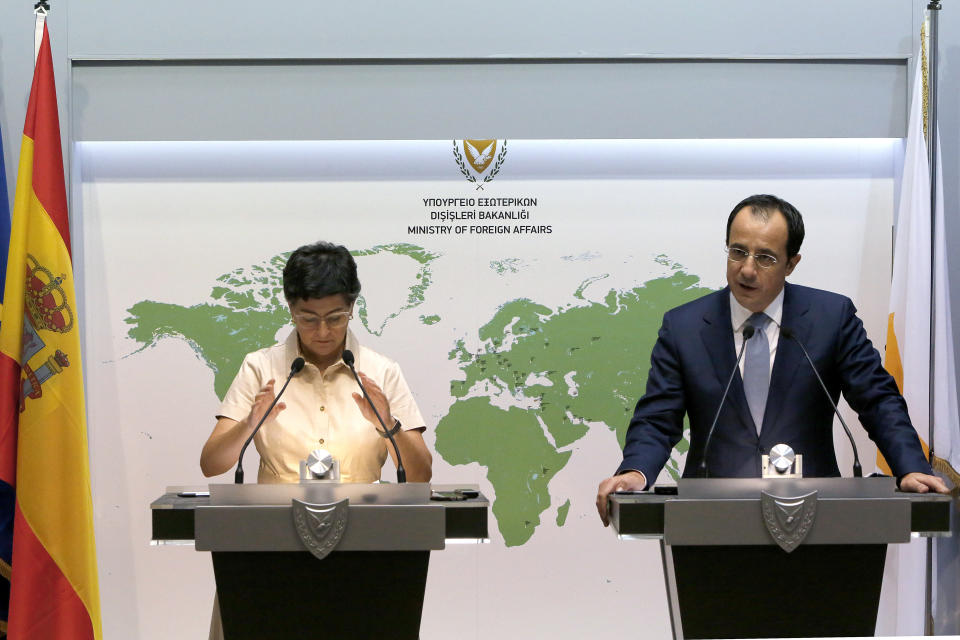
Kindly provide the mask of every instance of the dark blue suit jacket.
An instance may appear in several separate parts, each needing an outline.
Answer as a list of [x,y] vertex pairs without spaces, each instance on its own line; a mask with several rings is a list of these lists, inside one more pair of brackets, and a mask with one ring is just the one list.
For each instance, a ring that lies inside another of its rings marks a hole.
[[[653,352],[645,395],[639,400],[625,439],[624,460],[617,472],[633,469],[643,472],[652,485],[682,434],[684,414],[688,415],[692,432],[683,477],[696,477],[709,427],[716,413],[724,387],[736,361],[728,287],[666,312]],[[880,357],[868,339],[851,300],[838,294],[786,283],[781,327],[790,327],[807,348],[835,402],[841,392],[898,477],[914,471],[931,473],[895,381],[882,367]],[[764,418],[759,438],[748,408],[740,375],[736,373],[710,445],[707,464],[711,477],[759,477],[760,455],[779,443],[786,443],[803,456],[803,474],[808,477],[840,476],[833,443],[833,412],[798,344],[780,333]]]

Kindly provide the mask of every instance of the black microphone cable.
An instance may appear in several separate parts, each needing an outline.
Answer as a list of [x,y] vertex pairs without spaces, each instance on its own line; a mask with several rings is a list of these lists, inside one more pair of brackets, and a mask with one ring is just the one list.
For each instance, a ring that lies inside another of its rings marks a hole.
[[782,336],[793,340],[798,344],[815,374],[815,375],[829,402],[840,422],[850,442],[854,454],[853,473],[854,477],[862,477],[862,470],[856,445],[852,434],[839,411],[803,343],[792,329],[788,327],[781,327],[780,332]]
[[291,366],[290,372],[283,386],[257,424],[253,432],[249,435],[241,449],[235,473],[235,484],[242,484],[244,481],[244,474],[242,464],[245,451],[253,439],[255,435],[279,400],[293,376],[294,376],[302,370],[305,364],[304,358],[298,357],[293,362]]
[[344,350],[342,354],[343,361],[348,367],[352,373],[364,397],[374,413],[383,430],[381,435],[389,439],[394,449],[397,460],[397,483],[406,483],[406,474],[402,462],[399,448],[394,438],[392,430],[387,428],[383,420],[366,391],[354,367],[354,354],[349,350]]
[[756,330],[754,326],[749,324],[742,329],[743,340],[735,365],[732,370],[717,409],[715,417],[708,432],[704,447],[701,461],[699,467],[699,476],[703,478],[708,478],[707,459],[707,455],[711,439],[719,419],[721,411],[727,397],[733,380],[744,354],[747,341],[752,338]]

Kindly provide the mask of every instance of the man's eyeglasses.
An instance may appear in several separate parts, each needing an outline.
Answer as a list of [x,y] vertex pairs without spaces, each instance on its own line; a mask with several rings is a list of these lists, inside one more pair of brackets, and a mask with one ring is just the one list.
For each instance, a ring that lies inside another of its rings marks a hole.
[[749,257],[753,257],[755,263],[759,268],[767,269],[776,265],[778,261],[776,257],[768,254],[758,253],[752,253],[740,248],[727,246],[725,249],[728,255],[728,259],[733,262],[740,263],[745,262]]
[[331,330],[337,330],[345,327],[352,316],[351,312],[344,311],[329,314],[323,317],[310,314],[293,314],[293,318],[296,324],[305,329],[312,330],[318,330],[322,324]]

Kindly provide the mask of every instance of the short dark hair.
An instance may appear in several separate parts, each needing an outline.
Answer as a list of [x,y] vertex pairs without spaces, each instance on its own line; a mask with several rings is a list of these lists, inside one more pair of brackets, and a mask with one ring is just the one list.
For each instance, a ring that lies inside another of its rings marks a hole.
[[787,223],[788,233],[786,250],[788,259],[798,254],[805,234],[803,220],[799,211],[788,202],[776,196],[767,194],[758,194],[747,197],[735,206],[728,217],[726,232],[726,243],[729,244],[730,230],[735,217],[744,207],[750,207],[753,214],[765,220],[775,211],[779,211],[785,218]]
[[353,257],[345,247],[322,241],[302,246],[294,251],[289,258],[283,270],[283,284],[284,296],[289,304],[297,300],[318,299],[333,295],[342,294],[348,304],[352,304],[360,294],[361,286],[357,273],[357,266]]

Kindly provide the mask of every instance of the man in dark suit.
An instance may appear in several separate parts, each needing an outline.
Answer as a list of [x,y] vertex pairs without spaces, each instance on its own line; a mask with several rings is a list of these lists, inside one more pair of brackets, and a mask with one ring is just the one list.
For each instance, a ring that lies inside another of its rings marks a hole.
[[706,437],[744,338],[744,327],[754,326],[710,443],[706,463],[711,477],[759,477],[761,455],[778,443],[788,444],[802,456],[805,476],[840,476],[833,444],[833,411],[802,352],[798,339],[807,349],[835,401],[842,392],[898,478],[901,490],[948,492],[943,480],[933,476],[893,378],[885,371],[848,297],[784,282],[798,264],[804,229],[801,215],[791,204],[775,196],[757,195],[745,199],[732,210],[727,223],[727,288],[676,308],[666,313],[652,354],[646,392],[637,405],[626,436],[624,458],[616,474],[600,483],[596,504],[603,523],[607,525],[607,497],[613,491],[646,489],[656,478],[682,434],[684,414],[689,417],[691,432],[684,477],[696,476],[703,456]]

